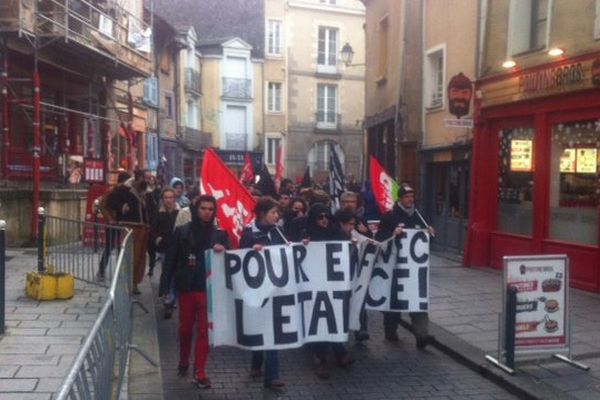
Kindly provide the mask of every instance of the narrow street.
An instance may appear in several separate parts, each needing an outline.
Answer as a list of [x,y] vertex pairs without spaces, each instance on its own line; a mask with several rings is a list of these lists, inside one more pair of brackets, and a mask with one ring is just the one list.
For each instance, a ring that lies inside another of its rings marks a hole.
[[[250,353],[246,351],[232,348],[216,348],[210,353],[207,372],[213,384],[211,389],[196,389],[191,380],[191,374],[184,378],[176,377],[176,367],[178,362],[177,313],[169,320],[163,320],[162,306],[157,299],[156,310],[164,398],[171,400],[196,399],[313,399],[342,400],[415,399],[516,399],[516,397],[430,346],[423,352],[416,349],[413,337],[405,329],[399,328],[400,343],[389,343],[383,339],[382,319],[379,313],[371,312],[369,318],[371,339],[362,344],[356,344],[352,338],[348,346],[351,353],[357,360],[349,371],[332,367],[330,380],[320,380],[312,370],[310,353],[304,348],[280,352],[280,361],[282,376],[288,386],[282,395],[262,389],[262,380],[249,378]],[[154,293],[156,294],[156,286],[153,279]]]

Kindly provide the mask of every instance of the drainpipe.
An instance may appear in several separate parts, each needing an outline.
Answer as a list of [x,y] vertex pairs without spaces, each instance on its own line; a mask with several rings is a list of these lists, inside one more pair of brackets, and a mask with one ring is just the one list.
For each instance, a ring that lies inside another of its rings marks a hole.
[[150,4],[151,22],[153,42],[154,60],[154,73],[156,80],[157,99],[155,108],[156,118],[156,130],[157,144],[156,153],[158,158],[156,167],[157,169],[161,159],[161,131],[160,110],[161,102],[160,81],[159,77],[160,71],[160,56],[166,47],[167,41],[166,39],[161,48],[159,52],[155,51],[157,50],[154,44],[154,38],[156,38],[156,33],[154,23],[154,2],[155,1],[151,0]]
[[3,137],[2,168],[1,172],[5,179],[8,172],[8,159],[10,148],[9,121],[9,102],[8,95],[9,97],[8,86],[8,50],[6,45],[6,41],[3,42],[3,69],[1,77],[2,89],[2,110],[3,132]]
[[404,73],[406,66],[406,55],[405,55],[408,42],[407,35],[408,30],[407,25],[408,4],[408,0],[404,0],[402,20],[403,29],[402,36],[402,50],[400,53],[400,60],[398,74],[398,89],[395,108],[394,123],[394,141],[396,157],[394,159],[394,171],[397,179],[400,175],[399,172],[399,159],[401,155],[399,151],[399,147],[401,140],[400,135],[405,136],[406,121],[400,115],[404,102],[403,100],[404,88]]
[[38,224],[37,211],[39,207],[40,189],[40,169],[41,145],[40,124],[41,118],[40,103],[41,99],[40,92],[40,78],[37,66],[37,61],[36,59],[33,75],[33,88],[34,92],[33,97],[33,107],[34,111],[33,124],[33,162],[32,166],[33,182],[32,226],[32,231],[34,239],[38,239],[41,232],[38,232]]

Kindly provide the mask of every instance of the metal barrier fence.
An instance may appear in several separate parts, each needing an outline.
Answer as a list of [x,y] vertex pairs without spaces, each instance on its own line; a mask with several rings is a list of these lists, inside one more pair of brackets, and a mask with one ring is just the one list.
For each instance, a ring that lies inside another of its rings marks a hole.
[[132,298],[133,250],[133,232],[123,227],[71,220],[46,215],[41,207],[38,211],[38,225],[40,236],[38,243],[38,273],[54,271],[72,274],[78,280],[106,287],[107,297],[95,322],[78,353],[55,399],[87,400],[91,399],[106,400],[118,398],[124,381],[129,351],[136,350],[152,364],[157,365],[132,343],[132,306],[138,302]]
[[51,271],[58,271],[72,274],[76,279],[87,282],[94,283],[107,287],[114,278],[118,252],[121,246],[121,240],[125,237],[126,231],[124,227],[72,220],[44,215],[44,208],[39,208],[38,213],[38,232],[42,233],[38,242],[38,272]]
[[131,312],[132,302],[131,298],[133,254],[133,236],[131,230],[125,235],[114,272],[114,277],[111,281],[107,299],[89,334],[76,357],[70,370],[56,396],[57,400],[73,399],[82,400],[96,399],[107,400],[119,397],[125,374],[128,353],[132,347],[131,343],[132,331]]

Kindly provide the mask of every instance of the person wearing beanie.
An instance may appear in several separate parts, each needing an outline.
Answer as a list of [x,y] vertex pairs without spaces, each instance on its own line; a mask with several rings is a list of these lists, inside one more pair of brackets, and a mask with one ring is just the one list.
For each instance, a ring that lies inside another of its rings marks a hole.
[[[435,236],[435,231],[422,218],[415,206],[415,190],[407,184],[401,184],[398,190],[398,200],[394,205],[393,209],[382,216],[378,230],[375,236],[376,240],[381,242],[386,240],[393,236],[401,235],[403,228],[408,229],[427,229],[432,237]],[[413,333],[416,338],[416,345],[418,349],[424,349],[433,339],[428,332],[429,321],[427,312],[413,312],[409,314],[411,318],[413,329]],[[397,342],[399,339],[397,333],[397,328],[401,314],[393,312],[384,312],[384,324],[385,336],[388,341]]]

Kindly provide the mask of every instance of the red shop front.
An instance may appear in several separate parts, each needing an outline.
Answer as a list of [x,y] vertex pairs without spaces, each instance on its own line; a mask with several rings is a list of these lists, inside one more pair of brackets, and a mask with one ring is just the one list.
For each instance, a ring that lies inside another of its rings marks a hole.
[[571,286],[593,292],[600,292],[600,203],[600,54],[596,53],[482,79],[476,85],[478,96],[473,147],[470,221],[465,254],[465,265],[502,268],[502,257],[509,255],[568,254],[571,264]]

